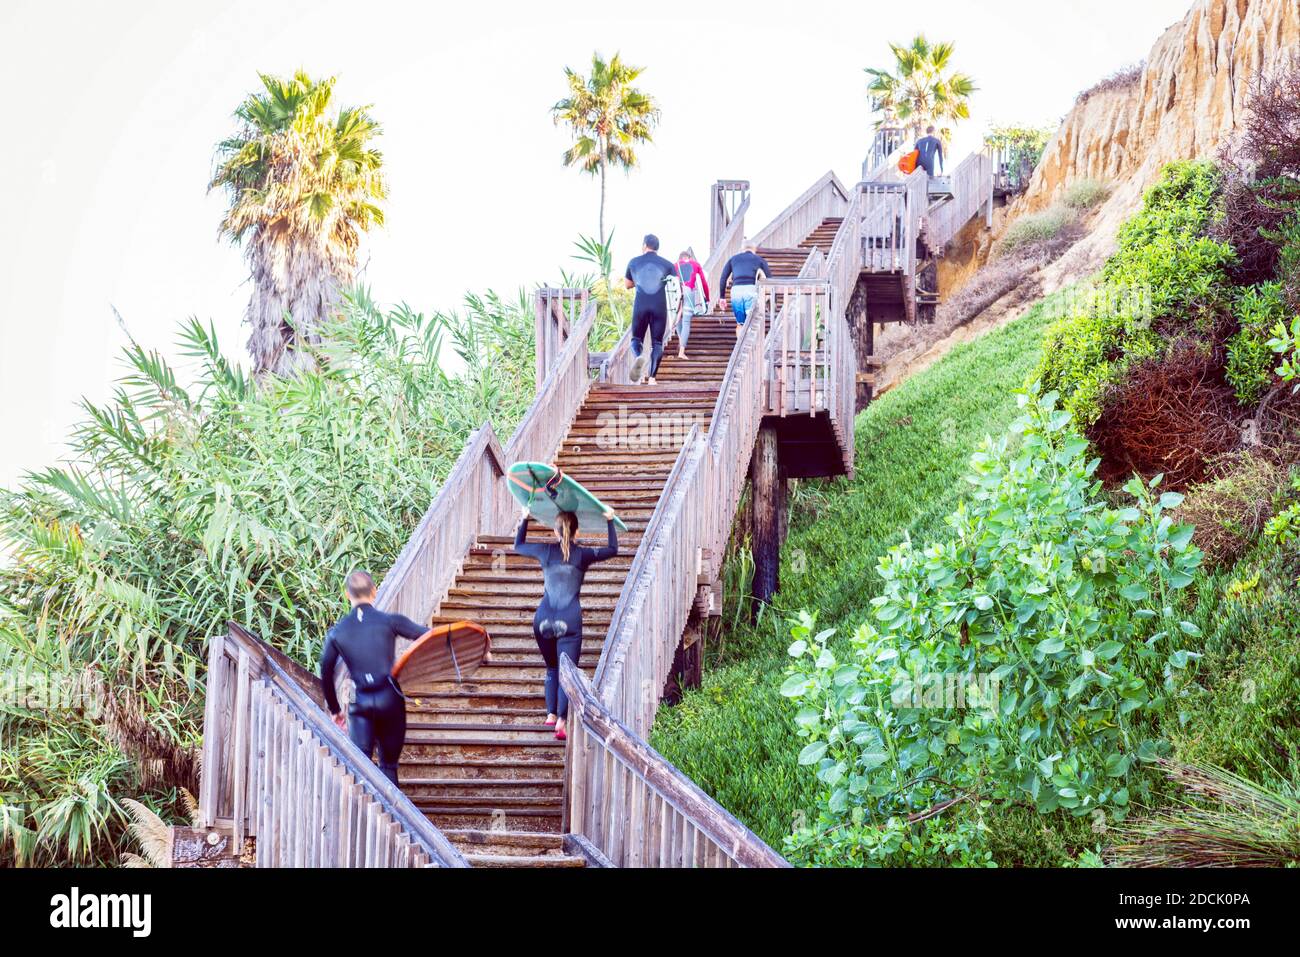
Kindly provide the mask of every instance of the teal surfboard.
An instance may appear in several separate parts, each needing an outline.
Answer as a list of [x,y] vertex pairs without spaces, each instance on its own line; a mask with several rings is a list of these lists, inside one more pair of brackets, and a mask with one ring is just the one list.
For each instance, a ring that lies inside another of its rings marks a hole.
[[[520,504],[528,508],[531,516],[538,521],[549,526],[554,525],[560,511],[569,511],[577,514],[580,531],[603,532],[607,526],[603,514],[607,506],[575,480],[547,464],[532,462],[520,462],[510,466],[505,477],[511,493]],[[627,532],[627,525],[616,516],[613,523],[619,531]]]

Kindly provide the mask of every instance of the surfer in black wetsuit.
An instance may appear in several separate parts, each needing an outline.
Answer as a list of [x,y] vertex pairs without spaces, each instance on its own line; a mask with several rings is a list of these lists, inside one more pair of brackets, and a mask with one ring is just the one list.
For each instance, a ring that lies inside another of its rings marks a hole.
[[559,512],[555,528],[557,543],[534,544],[525,542],[530,517],[529,510],[524,507],[515,542],[515,552],[537,559],[543,568],[544,594],[533,620],[534,636],[546,665],[545,700],[548,713],[546,724],[555,726],[555,738],[564,740],[568,701],[558,679],[559,655],[566,655],[577,665],[580,659],[582,636],[582,613],[579,594],[587,569],[595,563],[618,555],[618,543],[613,511],[607,509],[603,514],[608,526],[608,546],[596,549],[572,544],[578,529],[578,517],[572,512]]
[[364,571],[354,571],[347,578],[346,593],[353,609],[327,633],[320,661],[321,677],[327,706],[340,728],[344,727],[344,717],[338,701],[334,684],[335,665],[341,656],[355,685],[355,698],[348,711],[347,726],[351,739],[369,759],[378,747],[380,769],[396,785],[398,781],[397,770],[406,730],[405,698],[392,674],[397,636],[417,639],[429,629],[404,616],[382,612],[372,606],[377,593],[371,575]]

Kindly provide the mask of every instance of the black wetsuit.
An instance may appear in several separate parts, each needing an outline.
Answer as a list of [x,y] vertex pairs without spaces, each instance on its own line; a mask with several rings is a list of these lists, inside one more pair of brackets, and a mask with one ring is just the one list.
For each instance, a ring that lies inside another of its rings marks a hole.
[[392,674],[397,636],[416,639],[429,630],[404,616],[382,612],[367,603],[357,605],[327,633],[320,662],[324,695],[331,715],[339,712],[333,677],[337,660],[342,657],[356,687],[355,699],[349,709],[349,734],[354,743],[370,758],[378,746],[380,769],[394,784],[398,783],[397,770],[406,730],[405,700]]
[[936,137],[932,135],[928,135],[918,140],[915,147],[919,154],[918,164],[924,168],[929,176],[933,178],[936,174],[936,159],[941,167],[944,161],[942,142]]
[[648,328],[652,339],[652,348],[648,376],[656,376],[664,351],[664,342],[668,317],[666,283],[670,276],[678,275],[677,265],[653,252],[646,252],[630,261],[625,276],[636,287],[631,328],[631,348],[634,356],[638,357],[642,354],[644,337]]
[[564,560],[560,545],[556,543],[539,544],[526,542],[528,518],[519,524],[515,542],[515,552],[537,559],[542,567],[544,579],[544,595],[533,619],[533,632],[546,666],[545,697],[547,712],[564,719],[567,714],[567,697],[558,682],[559,655],[568,655],[575,665],[580,661],[582,636],[582,613],[579,595],[587,567],[618,555],[618,544],[615,524],[611,519],[608,523],[608,547],[596,549],[572,543],[568,562]]

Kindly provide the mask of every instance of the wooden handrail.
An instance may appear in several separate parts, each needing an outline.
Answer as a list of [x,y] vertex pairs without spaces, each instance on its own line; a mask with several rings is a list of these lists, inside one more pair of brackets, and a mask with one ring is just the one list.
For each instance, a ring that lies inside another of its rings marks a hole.
[[[536,397],[520,420],[506,445],[505,454],[508,463],[523,460],[548,460],[559,447],[591,384],[588,366],[589,336],[598,312],[598,303],[593,299],[584,299],[583,310],[563,349],[543,382],[539,384]],[[507,505],[504,523],[498,518],[497,530],[513,531],[514,501],[508,494],[500,498]]]
[[588,336],[596,317],[597,302],[587,299],[579,323],[570,332],[563,347],[503,451],[490,422],[482,425],[470,438],[457,463],[380,586],[375,606],[387,611],[397,611],[417,621],[426,621],[432,616],[457,575],[466,550],[483,534],[510,534],[516,515],[513,500],[500,480],[513,461],[552,459],[592,382],[587,366]]
[[543,287],[535,290],[535,381],[539,389],[555,365],[565,345],[577,331],[588,303],[589,290],[581,288],[561,288]]
[[468,867],[468,863],[452,844],[325,714],[320,683],[315,676],[232,621],[226,636],[216,635],[210,642],[202,773],[199,806],[204,827],[229,823],[238,849],[249,836],[255,838],[257,866],[431,866]]
[[906,131],[899,127],[885,126],[877,130],[871,149],[864,160],[862,170],[862,181],[870,181],[878,179],[890,168],[897,169],[897,164],[907,146]]
[[951,177],[952,198],[937,207],[929,217],[928,230],[928,242],[931,249],[940,251],[987,204],[987,213],[991,216],[993,193],[995,181],[992,156],[985,152],[975,152],[966,157],[954,171]]
[[689,619],[698,591],[703,553],[720,556],[743,486],[746,466],[762,414],[763,375],[761,322],[748,323],[732,356],[716,404],[707,439],[693,427],[676,460],[640,544],[611,621],[595,677],[596,694],[617,717],[639,733],[648,735],[678,642]]
[[565,749],[569,778],[566,800],[567,831],[584,836],[617,866],[628,867],[790,867],[785,860],[660,755],[602,704],[581,672],[567,656],[561,656],[560,681],[569,699],[569,739]]

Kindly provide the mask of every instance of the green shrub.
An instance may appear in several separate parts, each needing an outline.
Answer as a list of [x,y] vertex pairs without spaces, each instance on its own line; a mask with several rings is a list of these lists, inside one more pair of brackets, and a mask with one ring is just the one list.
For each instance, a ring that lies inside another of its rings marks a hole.
[[1051,240],[1058,236],[1076,220],[1075,212],[1068,207],[1057,205],[1038,213],[1023,215],[1011,223],[999,241],[1002,253],[1009,253],[1030,245]]
[[1289,323],[1278,322],[1271,331],[1271,337],[1267,344],[1269,348],[1278,358],[1279,363],[1275,371],[1284,383],[1293,383],[1292,392],[1300,392],[1300,315],[1296,315]]
[[1233,310],[1239,329],[1229,340],[1225,374],[1239,401],[1248,406],[1258,402],[1273,380],[1276,358],[1269,344],[1271,332],[1288,315],[1284,286],[1279,282],[1268,282],[1242,289],[1236,299]]
[[[1269,520],[1264,529],[1264,535],[1267,540],[1283,546],[1291,546],[1300,541],[1300,501],[1292,501]],[[1290,484],[1292,492],[1300,493],[1300,475],[1292,475]]]
[[1231,247],[1204,235],[1217,216],[1220,174],[1210,163],[1180,163],[1169,166],[1160,182],[1147,191],[1143,209],[1120,230],[1117,250],[1104,266],[1098,286],[1073,297],[1063,315],[1048,329],[1042,361],[1034,376],[1048,389],[1058,391],[1080,428],[1090,426],[1100,415],[1107,390],[1121,379],[1133,364],[1161,354],[1168,342],[1165,334],[1199,321],[1203,332],[1228,294],[1226,268],[1234,256]]
[[1165,169],[1162,179],[1145,194],[1143,209],[1128,220],[1119,232],[1117,250],[1102,270],[1106,282],[1125,288],[1148,288],[1154,318],[1169,317],[1176,311],[1197,313],[1207,305],[1216,304],[1226,280],[1225,268],[1233,259],[1232,247],[1208,237],[1207,231],[1220,215],[1221,173],[1209,162],[1173,163]]
[[895,848],[877,842],[892,829],[890,819],[939,809],[970,797],[1031,801],[1041,814],[1063,809],[1074,815],[1123,819],[1133,796],[1148,792],[1137,767],[1168,753],[1151,724],[1169,697],[1182,695],[1183,672],[1198,655],[1182,646],[1201,631],[1174,611],[1175,593],[1191,584],[1200,557],[1189,526],[1176,526],[1165,513],[1183,500],[1134,478],[1125,487],[1135,504],[1122,508],[1106,507],[1083,439],[1052,396],[1030,391],[1019,396],[1025,414],[1000,441],[989,440],[973,458],[972,497],[949,518],[952,538],[918,549],[905,541],[880,561],[883,593],[872,599],[874,623],[860,624],[844,657],[828,646],[833,628],[814,633],[815,620],[805,612],[793,628],[792,665],[780,692],[802,706],[794,719],[805,745],[798,763],[814,766],[821,786],[817,820],[788,846],[796,853],[811,845],[853,848],[869,857],[892,854]]
[[1202,652],[1196,693],[1185,698],[1167,720],[1175,757],[1179,762],[1213,764],[1256,781],[1295,780],[1300,773],[1300,723],[1296,718],[1296,703],[1300,696],[1300,587],[1297,583],[1296,546],[1264,541],[1237,563],[1200,576],[1196,586],[1199,601],[1190,617],[1203,630]]
[[1111,190],[1109,185],[1104,182],[1094,179],[1087,178],[1073,181],[1067,188],[1062,201],[1068,207],[1078,210],[1088,210],[1102,203],[1110,194]]
[[1035,361],[1051,301],[1031,307],[1026,315],[967,344],[960,344],[934,366],[876,399],[857,418],[855,479],[799,483],[799,500],[806,503],[820,489],[814,509],[802,508],[791,516],[790,534],[782,553],[781,590],[752,625],[739,607],[744,601],[729,579],[723,618],[729,623],[722,641],[708,643],[709,665],[702,688],[687,692],[680,705],[660,708],[650,742],[674,764],[766,841],[778,849],[799,815],[813,815],[816,781],[795,763],[799,745],[791,725],[788,703],[776,693],[789,660],[787,618],[805,607],[818,607],[825,623],[843,628],[836,648],[844,647],[862,610],[864,589],[876,589],[878,559],[906,536],[928,540],[944,533],[946,519],[961,499],[968,460],[985,434],[1001,434],[1018,414],[1012,390],[1024,380]]

